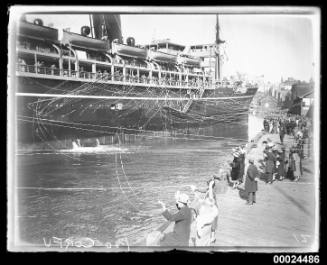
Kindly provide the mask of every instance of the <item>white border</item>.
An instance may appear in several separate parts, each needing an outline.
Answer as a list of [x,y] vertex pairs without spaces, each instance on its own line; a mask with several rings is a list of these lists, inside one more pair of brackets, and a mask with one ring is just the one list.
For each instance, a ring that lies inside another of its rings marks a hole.
[[320,191],[319,182],[320,170],[319,166],[320,160],[320,119],[320,55],[321,13],[319,7],[301,7],[285,6],[281,7],[271,6],[257,6],[251,7],[235,6],[231,7],[207,6],[178,7],[160,6],[162,7],[150,6],[143,7],[137,6],[58,6],[39,6],[41,5],[29,6],[18,5],[10,7],[9,11],[10,15],[8,30],[8,60],[8,75],[7,80],[8,84],[7,99],[7,104],[8,108],[7,115],[7,134],[8,138],[7,145],[7,179],[8,183],[7,192],[7,208],[8,213],[7,234],[7,249],[11,251],[23,250],[16,245],[18,241],[16,228],[19,228],[15,217],[17,210],[15,206],[17,201],[17,195],[11,187],[15,187],[15,171],[16,159],[15,155],[16,145],[16,132],[14,123],[16,115],[16,109],[14,91],[15,87],[13,78],[15,75],[14,69],[15,53],[15,38],[14,34],[15,22],[23,13],[32,12],[67,13],[90,12],[91,7],[93,12],[99,12],[122,13],[128,14],[137,13],[143,14],[147,13],[158,14],[164,13],[179,14],[185,14],[189,13],[196,14],[212,14],[216,13],[225,14],[257,14],[306,15],[310,16],[313,23],[313,44],[315,65],[314,80],[315,84],[314,117],[314,152],[315,158],[314,162],[315,166],[315,197],[316,202],[315,221],[315,230],[316,240],[309,251],[316,252],[319,250],[319,232],[320,214],[319,210],[320,204]]

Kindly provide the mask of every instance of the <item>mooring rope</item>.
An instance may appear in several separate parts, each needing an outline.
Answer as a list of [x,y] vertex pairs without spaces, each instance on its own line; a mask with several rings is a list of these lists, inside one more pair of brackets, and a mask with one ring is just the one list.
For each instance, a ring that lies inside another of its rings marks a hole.
[[[124,174],[127,184],[130,189],[135,196],[137,199],[138,197],[134,190],[131,186],[128,180],[128,178],[125,172],[124,165],[122,159],[121,152],[119,152],[120,158],[120,162],[123,174]],[[120,147],[120,143],[121,143],[119,135],[118,134],[119,149]]]
[[115,166],[116,176],[119,186],[120,189],[123,195],[131,206],[137,211],[139,211],[141,210],[137,208],[129,199],[127,194],[125,194],[124,189],[123,191],[119,176],[117,166],[117,154],[115,154]]
[[[57,120],[41,118],[37,118],[40,120],[47,122],[51,125],[58,126],[69,127],[70,124],[71,125],[75,125],[105,128],[119,130],[150,133],[158,133],[157,131],[151,130],[137,129],[133,129],[125,127],[120,127],[104,125],[98,125],[86,123],[68,122]],[[190,136],[201,137],[205,138],[221,140],[222,139],[227,139],[241,141],[247,141],[247,140],[243,138],[212,136],[197,134],[190,134],[179,132],[174,132],[175,135]],[[89,131],[108,133],[108,131],[89,129],[74,127],[70,127],[71,128]],[[172,136],[160,136],[152,135],[151,137],[167,138],[176,139],[182,139],[184,138],[180,138]],[[21,117],[29,119],[35,119],[34,117],[26,116],[19,116]],[[200,140],[198,139],[193,139],[188,137],[184,139],[192,140]],[[62,123],[60,124],[53,124],[52,122]],[[133,135],[139,135],[137,134],[130,134]],[[17,119],[23,120],[23,119],[19,118]],[[61,125],[63,124],[69,124],[67,125]],[[144,136],[146,135],[141,135]]]

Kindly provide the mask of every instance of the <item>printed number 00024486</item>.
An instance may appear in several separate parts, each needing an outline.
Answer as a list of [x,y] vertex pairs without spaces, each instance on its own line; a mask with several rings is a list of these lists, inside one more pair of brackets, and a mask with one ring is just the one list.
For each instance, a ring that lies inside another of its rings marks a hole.
[[284,264],[282,263],[289,264],[303,263],[308,264],[316,264],[320,263],[319,255],[298,255],[300,256],[294,255],[274,255],[273,260],[273,261],[276,265],[276,263]]

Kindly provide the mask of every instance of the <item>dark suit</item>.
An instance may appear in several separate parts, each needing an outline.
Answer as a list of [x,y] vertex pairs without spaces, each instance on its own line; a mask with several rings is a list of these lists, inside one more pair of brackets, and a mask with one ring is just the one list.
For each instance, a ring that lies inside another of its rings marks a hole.
[[167,210],[162,213],[165,218],[170,221],[174,221],[175,223],[173,232],[166,234],[164,238],[159,245],[164,246],[188,246],[189,244],[190,232],[191,229],[192,213],[191,209],[187,206],[186,206],[182,208],[175,214],[172,214]]
[[241,154],[239,157],[240,163],[240,168],[239,172],[238,179],[242,184],[243,180],[243,177],[245,169],[245,154]]
[[231,178],[233,181],[238,180],[240,175],[241,164],[241,160],[238,158],[236,157],[235,156],[232,164],[231,177]]
[[283,150],[283,152],[279,154],[279,157],[277,159],[279,162],[280,163],[277,169],[279,177],[285,177],[285,150]]
[[263,123],[265,131],[268,132],[269,130],[269,124],[267,120],[265,118]]
[[280,140],[281,144],[283,144],[283,140],[285,135],[285,129],[284,124],[281,124],[280,129],[279,136],[280,134]]
[[259,173],[255,165],[251,164],[248,167],[245,182],[245,191],[248,195],[248,202],[251,203],[256,202],[255,192],[258,190],[257,181],[254,179],[257,178],[259,175]]
[[271,182],[273,178],[273,174],[275,171],[275,167],[276,157],[272,151],[270,150],[266,152],[267,157],[266,160],[266,165],[265,170],[267,181],[267,182]]

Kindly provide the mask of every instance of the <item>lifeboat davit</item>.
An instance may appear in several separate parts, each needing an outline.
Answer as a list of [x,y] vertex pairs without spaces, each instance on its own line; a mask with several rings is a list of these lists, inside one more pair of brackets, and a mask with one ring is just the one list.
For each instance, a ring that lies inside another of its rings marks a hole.
[[177,63],[181,65],[185,65],[195,67],[200,67],[201,62],[200,58],[195,57],[187,54],[179,54],[178,58],[177,59]]
[[148,53],[148,59],[151,60],[158,62],[164,63],[168,63],[175,64],[177,63],[177,55],[166,53],[159,51],[149,50]]
[[119,43],[117,42],[112,42],[112,53],[115,54],[122,56],[130,57],[134,58],[141,59],[145,60],[147,57],[147,51],[146,49]]

